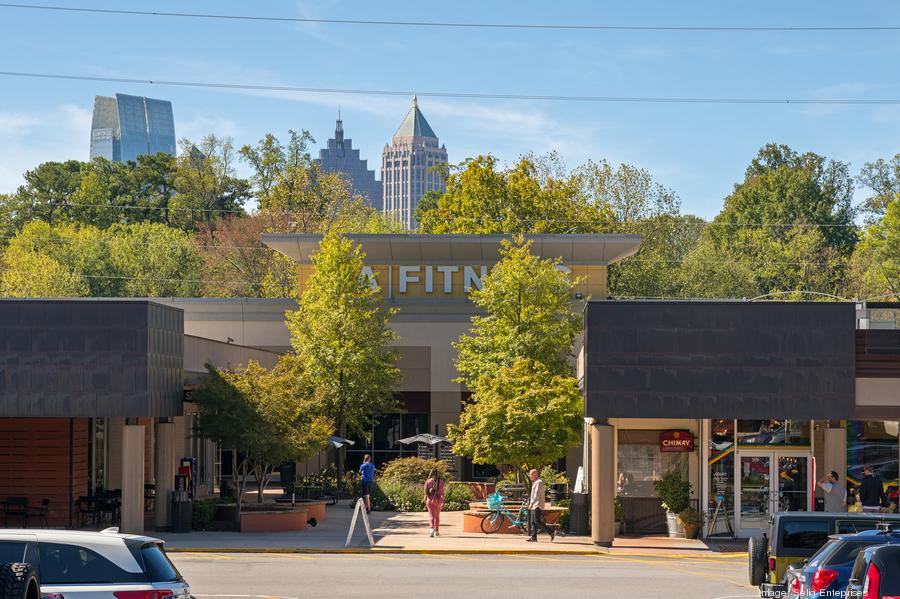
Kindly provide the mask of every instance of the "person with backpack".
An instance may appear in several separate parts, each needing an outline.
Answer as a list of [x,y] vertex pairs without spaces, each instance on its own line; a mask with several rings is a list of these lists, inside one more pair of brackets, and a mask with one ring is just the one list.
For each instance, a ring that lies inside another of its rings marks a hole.
[[883,486],[882,480],[878,477],[873,475],[873,468],[869,465],[864,465],[864,477],[860,484],[859,493],[859,499],[862,505],[863,512],[880,512],[882,507],[887,505],[886,496]]
[[441,510],[444,503],[444,493],[445,485],[436,468],[432,468],[430,472],[429,476],[424,485],[425,504],[429,515],[429,537],[439,537],[440,515]]
[[375,480],[375,468],[370,455],[365,454],[361,465],[359,469],[361,476],[361,493],[364,499],[366,513],[370,513],[371,509],[371,493]]

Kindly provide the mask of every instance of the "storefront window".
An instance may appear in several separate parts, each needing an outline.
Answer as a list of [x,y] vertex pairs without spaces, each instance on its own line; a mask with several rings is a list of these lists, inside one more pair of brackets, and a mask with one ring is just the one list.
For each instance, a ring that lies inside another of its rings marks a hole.
[[408,447],[398,443],[400,439],[428,431],[428,414],[422,413],[407,413],[403,414],[385,414],[373,423],[370,429],[365,435],[351,437],[355,444],[348,447],[346,453],[346,466],[349,471],[357,469],[366,453],[371,454],[377,469],[390,460],[403,456],[413,456],[417,454],[417,449],[414,445]]
[[711,518],[709,523],[711,534],[729,532],[729,525],[734,509],[734,441],[735,437],[734,420],[711,420],[708,453],[709,489],[708,507]]
[[654,484],[666,473],[672,470],[678,471],[686,481],[689,477],[689,452],[661,452],[659,445],[659,431],[635,431],[625,430],[619,432],[619,437],[617,453],[618,467],[617,495],[628,497],[657,497]]
[[89,451],[89,489],[93,490],[106,488],[107,436],[106,419],[98,418],[90,420]]
[[858,486],[863,476],[864,465],[872,466],[874,476],[879,477],[884,485],[892,502],[897,503],[898,471],[898,421],[847,421],[847,477],[848,485],[851,489]]
[[757,447],[762,446],[810,446],[810,422],[794,420],[773,420],[739,420],[737,428],[737,441],[739,446]]

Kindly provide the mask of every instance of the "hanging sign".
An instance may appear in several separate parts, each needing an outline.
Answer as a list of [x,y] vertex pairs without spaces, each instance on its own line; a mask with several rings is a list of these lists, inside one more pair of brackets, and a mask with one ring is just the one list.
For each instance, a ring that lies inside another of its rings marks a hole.
[[690,452],[694,451],[695,445],[695,438],[692,432],[685,431],[661,431],[659,438],[660,452]]

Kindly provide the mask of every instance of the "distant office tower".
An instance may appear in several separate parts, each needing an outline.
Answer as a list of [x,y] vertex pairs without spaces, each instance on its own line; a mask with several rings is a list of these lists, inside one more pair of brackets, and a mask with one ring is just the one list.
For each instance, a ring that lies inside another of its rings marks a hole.
[[431,167],[447,163],[448,159],[446,148],[439,145],[439,141],[418,107],[416,98],[414,95],[411,108],[392,139],[390,145],[386,145],[383,151],[382,166],[382,176],[384,212],[412,229],[418,225],[413,216],[417,203],[426,192],[433,190],[441,192],[445,191],[445,183],[440,173],[432,171]]
[[337,119],[334,138],[327,141],[327,147],[320,150],[319,157],[316,161],[321,167],[324,172],[338,172],[346,176],[350,182],[354,192],[365,197],[367,204],[379,211],[382,211],[382,190],[381,183],[375,179],[375,171],[367,169],[367,160],[360,159],[360,150],[352,148],[352,140],[344,137],[342,122],[339,114]]
[[112,161],[121,162],[134,161],[140,155],[162,152],[172,155],[176,155],[176,143],[172,105],[169,101],[119,94],[114,97],[96,96],[94,102],[91,137],[90,158],[103,157]]

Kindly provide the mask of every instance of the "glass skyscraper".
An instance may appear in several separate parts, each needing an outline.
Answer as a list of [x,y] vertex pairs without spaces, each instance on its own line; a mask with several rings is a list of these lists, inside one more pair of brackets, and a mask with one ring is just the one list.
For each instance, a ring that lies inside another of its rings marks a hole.
[[103,157],[109,160],[119,162],[135,161],[139,155],[162,153],[176,155],[176,142],[172,104],[168,101],[121,94],[117,94],[113,97],[96,96],[94,102],[91,137],[90,158]]

